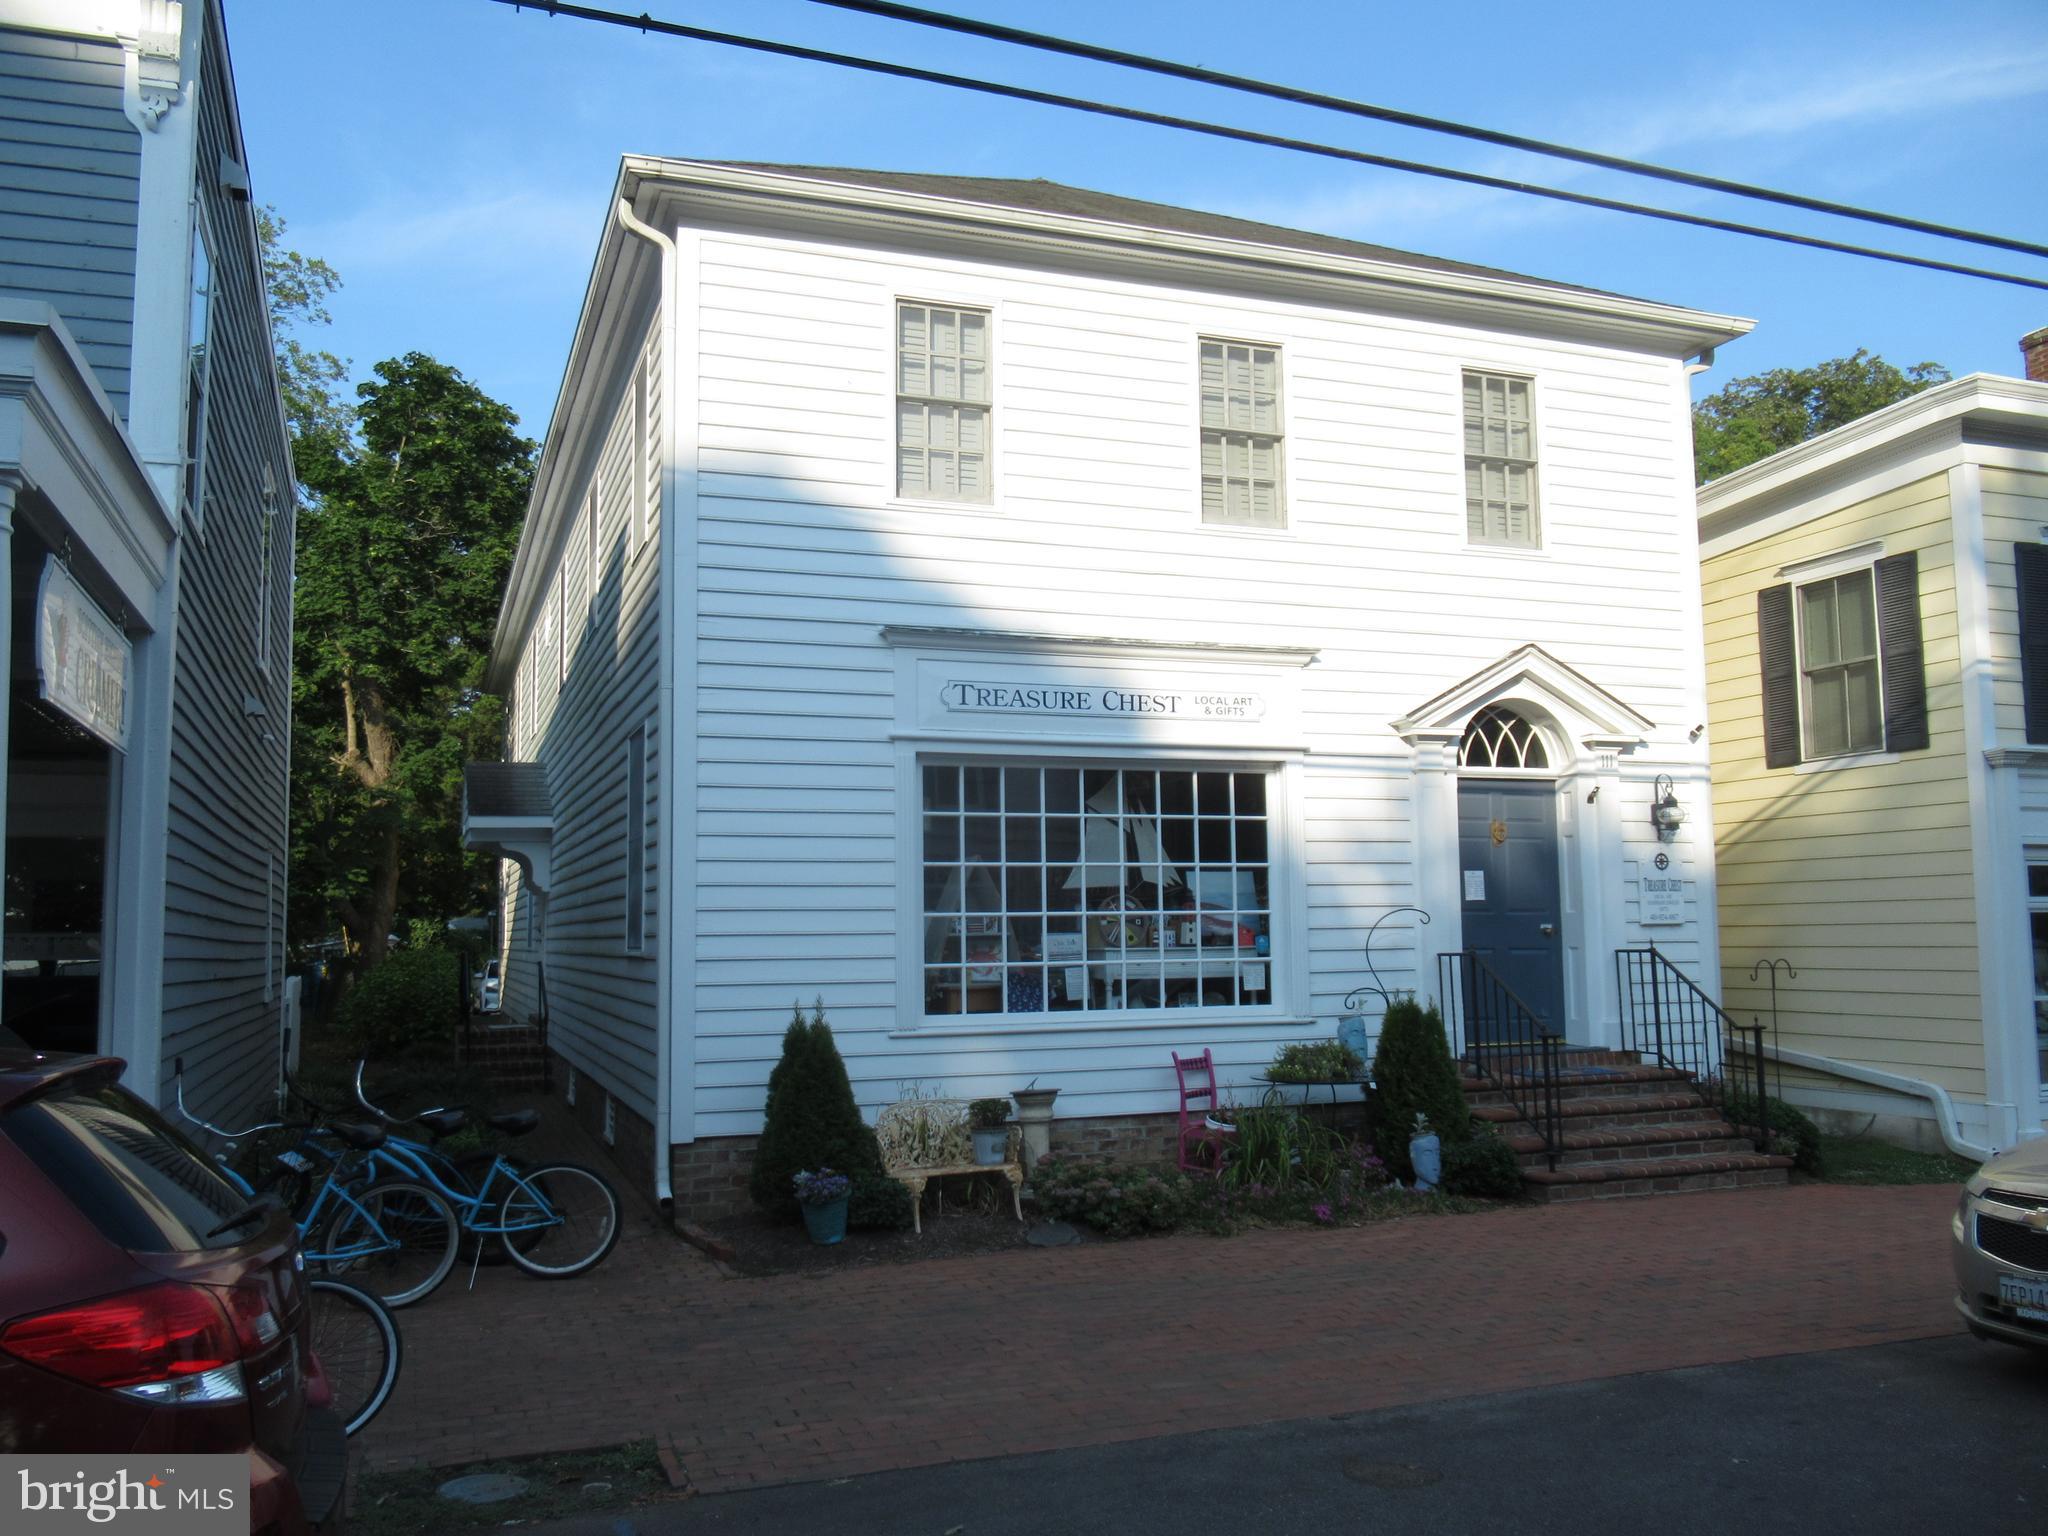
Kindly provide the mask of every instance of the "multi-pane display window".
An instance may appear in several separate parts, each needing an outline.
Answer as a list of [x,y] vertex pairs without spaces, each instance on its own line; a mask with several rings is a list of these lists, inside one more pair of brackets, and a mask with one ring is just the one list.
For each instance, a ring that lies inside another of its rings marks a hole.
[[1265,1006],[1275,1000],[1269,776],[1259,771],[971,764],[922,768],[923,985],[926,1015],[1108,1012],[1178,1006],[1221,1008]]
[[1536,499],[1536,464],[1530,380],[1468,371],[1463,376],[1463,422],[1469,542],[1534,547],[1540,543]]
[[902,497],[987,502],[991,489],[989,458],[991,383],[988,314],[979,311],[899,301],[897,308],[897,393],[898,492]]
[[1798,587],[1798,598],[1805,755],[1810,758],[1882,749],[1884,742],[1883,712],[1880,701],[1878,641],[1873,571],[1866,569]]
[[1202,500],[1203,522],[1258,527],[1284,527],[1285,514],[1280,465],[1282,431],[1279,352],[1276,347],[1203,339],[1199,346]]

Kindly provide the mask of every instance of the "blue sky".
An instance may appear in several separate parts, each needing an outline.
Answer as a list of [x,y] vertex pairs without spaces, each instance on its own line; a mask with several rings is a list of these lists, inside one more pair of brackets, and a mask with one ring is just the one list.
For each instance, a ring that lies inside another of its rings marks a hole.
[[[476,0],[230,0],[228,20],[256,195],[287,218],[292,245],[331,261],[345,281],[325,343],[366,375],[375,360],[419,349],[457,366],[543,434],[621,152],[1044,178],[1291,225],[1756,319],[1756,332],[1726,349],[1703,383],[1871,348],[1899,365],[1934,359],[1956,371],[2018,372],[2018,336],[2048,323],[2048,293],[1797,249],[915,84],[636,34]],[[2048,16],[2037,0],[1919,5],[1729,0],[1709,7],[1630,4],[1374,5],[1276,0],[1252,9],[1204,0],[960,0],[943,8],[1417,111],[2048,244]],[[2048,262],[1732,200],[1439,137],[852,15],[800,0],[622,0],[612,8],[886,58],[2048,278]]]

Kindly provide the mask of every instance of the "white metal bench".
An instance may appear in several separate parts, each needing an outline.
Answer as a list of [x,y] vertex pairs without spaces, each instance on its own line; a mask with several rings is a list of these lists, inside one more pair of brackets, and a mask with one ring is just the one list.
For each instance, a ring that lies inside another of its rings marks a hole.
[[1013,1123],[1007,1129],[1004,1163],[984,1164],[974,1161],[967,1100],[935,1098],[903,1100],[885,1107],[877,1118],[876,1131],[887,1175],[906,1186],[913,1198],[914,1228],[921,1235],[921,1200],[928,1181],[937,1178],[983,1174],[1002,1175],[1008,1182],[1017,1219],[1022,1222],[1021,1187],[1024,1177],[1021,1149],[1021,1128]]

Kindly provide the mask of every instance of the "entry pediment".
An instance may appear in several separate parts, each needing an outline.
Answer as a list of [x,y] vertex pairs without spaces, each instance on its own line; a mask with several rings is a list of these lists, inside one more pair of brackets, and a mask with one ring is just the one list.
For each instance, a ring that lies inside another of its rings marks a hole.
[[1641,744],[1654,723],[1609,691],[1532,643],[1516,650],[1438,694],[1391,724],[1396,732],[1411,745],[1431,740],[1456,742],[1476,712],[1490,704],[1513,700],[1546,711],[1573,740],[1592,750],[1624,751]]

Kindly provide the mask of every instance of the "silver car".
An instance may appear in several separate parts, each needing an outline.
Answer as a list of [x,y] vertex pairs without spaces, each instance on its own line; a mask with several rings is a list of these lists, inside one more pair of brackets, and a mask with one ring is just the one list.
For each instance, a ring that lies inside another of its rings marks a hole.
[[1954,1267],[1958,1286],[1956,1306],[1975,1337],[2048,1348],[2048,1138],[2021,1145],[1986,1162],[1966,1183],[1952,1222]]

